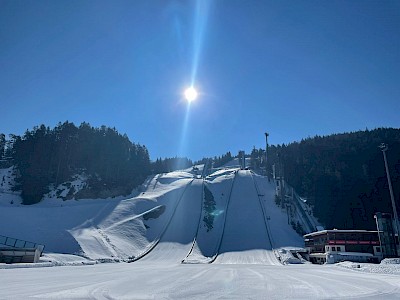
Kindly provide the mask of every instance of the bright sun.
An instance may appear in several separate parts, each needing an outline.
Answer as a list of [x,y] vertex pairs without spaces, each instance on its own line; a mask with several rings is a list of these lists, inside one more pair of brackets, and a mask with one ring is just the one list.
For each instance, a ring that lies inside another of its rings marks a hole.
[[195,88],[194,87],[190,87],[186,89],[184,93],[185,98],[188,102],[192,102],[192,101],[196,100],[196,99],[198,95],[198,94]]

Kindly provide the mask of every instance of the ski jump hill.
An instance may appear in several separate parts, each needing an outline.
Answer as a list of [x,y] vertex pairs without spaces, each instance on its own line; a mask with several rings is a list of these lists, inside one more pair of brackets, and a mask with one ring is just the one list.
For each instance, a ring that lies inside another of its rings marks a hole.
[[0,217],[3,221],[2,234],[35,241],[46,245],[46,252],[76,254],[95,260],[180,264],[280,264],[273,251],[278,249],[303,247],[303,240],[287,223],[287,215],[274,203],[275,191],[275,184],[249,170],[241,170],[235,167],[226,167],[202,178],[188,170],[156,175],[148,179],[142,188],[142,192],[135,197],[127,199],[46,201],[30,206],[23,206],[0,203]]

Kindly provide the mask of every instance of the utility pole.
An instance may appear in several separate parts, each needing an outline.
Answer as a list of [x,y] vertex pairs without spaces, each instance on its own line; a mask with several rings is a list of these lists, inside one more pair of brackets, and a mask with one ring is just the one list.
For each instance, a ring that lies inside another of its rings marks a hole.
[[[382,150],[385,166],[388,183],[391,200],[393,212],[394,219],[395,235],[396,233],[399,240],[400,236],[399,234],[400,232],[399,222],[396,205],[393,192],[389,170],[386,156],[386,152],[388,149],[388,145],[384,143],[383,143],[378,147]],[[397,242],[397,254],[400,255],[400,252],[399,245]]]

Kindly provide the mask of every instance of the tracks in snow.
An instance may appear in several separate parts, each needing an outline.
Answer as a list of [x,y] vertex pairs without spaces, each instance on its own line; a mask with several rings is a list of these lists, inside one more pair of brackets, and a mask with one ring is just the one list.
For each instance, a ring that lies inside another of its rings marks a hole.
[[237,180],[236,180],[226,217],[226,224],[222,240],[215,263],[226,264],[263,264],[274,265],[279,264],[272,250],[272,245],[265,212],[260,199],[254,179],[249,171],[239,171]]
[[[227,211],[232,194],[232,192],[237,175],[237,171],[235,171],[234,176],[232,180],[232,184],[230,185],[228,197],[222,210],[223,212],[223,217],[221,229],[213,250],[210,250],[209,243],[212,243],[212,239],[208,235],[208,231],[205,233],[201,223],[201,217],[204,217],[205,210],[204,207],[204,192],[205,182],[203,181],[202,203],[201,208],[201,216],[200,216],[197,230],[196,235],[193,240],[192,246],[189,252],[186,256],[181,262],[186,264],[205,263],[210,263],[214,262],[218,255],[222,240],[225,228]],[[206,250],[203,248],[207,248]]]
[[[235,171],[230,185],[228,194],[220,187],[219,192],[225,193],[225,203],[221,202],[215,218],[221,217],[220,224],[214,223],[215,234],[208,232],[201,222],[205,215],[204,204],[204,192],[206,184],[204,178],[201,183],[197,182],[195,187],[193,183],[195,179],[191,180],[185,187],[174,207],[168,222],[159,237],[153,241],[151,245],[131,261],[141,260],[155,262],[164,262],[192,264],[197,263],[247,263],[278,264],[275,256],[272,251],[274,243],[268,223],[267,211],[257,182],[252,173],[247,171]],[[220,194],[214,190],[214,197]],[[197,191],[201,186],[201,192]],[[196,202],[200,199],[200,205]],[[201,209],[196,213],[192,212]]]
[[135,257],[131,258],[129,262],[134,262],[145,257],[146,256],[150,253],[151,253],[153,249],[157,246],[165,234],[173,219],[177,209],[179,205],[187,190],[192,184],[195,179],[192,179],[185,187],[183,191],[175,205],[173,211],[170,218],[167,223],[160,235],[159,234],[158,238],[153,241],[150,246],[141,253]]

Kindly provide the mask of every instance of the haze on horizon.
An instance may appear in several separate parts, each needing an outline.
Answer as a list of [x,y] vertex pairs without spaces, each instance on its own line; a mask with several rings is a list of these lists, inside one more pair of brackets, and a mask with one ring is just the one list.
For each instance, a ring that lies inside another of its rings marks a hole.
[[[275,1],[203,1],[208,7],[201,6],[200,1],[39,1],[1,0],[0,5],[0,132],[20,134],[42,123],[51,127],[66,120],[79,124],[85,121],[94,126],[104,125],[117,128],[119,132],[127,134],[132,141],[146,145],[152,158],[176,156],[179,152],[182,138],[185,143],[183,155],[196,159],[242,149],[250,151],[253,146],[264,147],[264,131],[270,132],[269,142],[273,144],[287,143],[311,136],[382,127],[399,127],[398,119],[400,88],[400,3],[396,1]],[[194,83],[199,98],[189,105],[184,99],[184,90]]]

